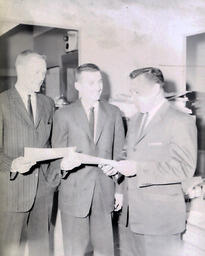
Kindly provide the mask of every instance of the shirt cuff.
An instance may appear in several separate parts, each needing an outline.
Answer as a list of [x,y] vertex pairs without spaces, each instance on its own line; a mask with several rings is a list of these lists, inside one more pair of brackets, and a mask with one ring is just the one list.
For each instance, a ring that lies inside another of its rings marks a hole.
[[18,174],[18,172],[16,172],[10,171],[10,180],[14,180]]

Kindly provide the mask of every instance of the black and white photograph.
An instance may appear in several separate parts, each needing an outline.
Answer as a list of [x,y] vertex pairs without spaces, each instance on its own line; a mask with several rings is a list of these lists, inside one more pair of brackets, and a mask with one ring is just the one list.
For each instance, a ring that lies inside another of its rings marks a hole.
[[205,256],[205,0],[200,0],[83,0],[12,0],[8,1],[0,0],[0,256],[201,256]]

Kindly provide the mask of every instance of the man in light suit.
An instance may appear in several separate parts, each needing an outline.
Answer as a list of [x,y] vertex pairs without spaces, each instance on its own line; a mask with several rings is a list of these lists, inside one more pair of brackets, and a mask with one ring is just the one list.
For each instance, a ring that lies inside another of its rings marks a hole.
[[[90,241],[91,242],[95,256],[103,255],[108,256],[114,255],[111,213],[114,207],[114,180],[103,173],[98,167],[86,165],[82,165],[78,159],[71,159],[68,157],[63,159],[60,166],[60,161],[54,163],[53,168],[53,173],[57,175],[56,184],[60,183],[59,190],[59,205],[61,212],[63,234],[65,256],[84,256]],[[52,147],[76,147],[76,151],[109,159],[116,159],[121,151],[124,143],[124,131],[121,114],[118,108],[103,101],[99,100],[103,87],[101,72],[96,65],[88,63],[78,67],[76,71],[76,79],[75,86],[79,93],[80,99],[63,109],[56,111],[54,118],[54,126],[52,140]],[[62,176],[61,180],[58,179]]]
[[18,55],[15,63],[17,74],[17,81],[14,88],[8,90],[0,94],[0,233],[0,255],[4,256],[11,255],[23,255],[22,246],[28,237],[29,243],[29,255],[35,256],[38,255],[49,255],[48,226],[48,188],[46,180],[48,169],[48,163],[45,162],[41,164],[36,163],[24,158],[24,147],[35,147],[46,148],[50,146],[51,129],[52,123],[54,105],[51,99],[41,94],[36,94],[40,89],[46,74],[46,63],[44,57],[30,50],[26,50]]
[[140,112],[133,117],[129,125],[126,144],[127,160],[119,161],[118,165],[114,168],[106,166],[102,167],[107,175],[112,175],[118,172],[126,176],[124,187],[124,200],[121,218],[120,219],[120,241],[121,255],[134,256],[176,256],[180,255],[180,235],[185,229],[186,212],[184,198],[181,185],[181,182],[194,175],[196,164],[197,142],[197,133],[194,117],[184,113],[171,106],[169,102],[165,99],[161,88],[164,83],[163,73],[158,69],[150,67],[132,71],[130,75],[132,97]]

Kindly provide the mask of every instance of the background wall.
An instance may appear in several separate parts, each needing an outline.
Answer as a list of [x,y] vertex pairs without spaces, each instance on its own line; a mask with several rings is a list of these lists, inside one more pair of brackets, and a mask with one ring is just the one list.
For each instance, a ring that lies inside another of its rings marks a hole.
[[[68,96],[67,98],[71,101],[75,100],[77,96],[77,92],[74,88],[73,82],[74,78],[74,73],[71,73],[67,78],[67,67],[73,70],[78,66],[78,46],[77,44],[78,32],[73,30],[41,26],[20,24],[11,29],[0,37],[0,93],[6,89],[13,87],[16,82],[15,60],[17,55],[22,51],[28,49],[33,50],[41,54],[46,56],[46,59],[48,71],[46,77],[46,81],[42,89],[46,94],[56,100],[62,96]],[[69,34],[69,41],[66,40],[68,34]],[[70,37],[70,33],[72,33],[73,39]],[[68,49],[66,48],[67,42],[69,45]]]
[[76,29],[80,31],[80,63],[91,61],[98,64],[108,76],[107,81],[111,87],[111,95],[114,97],[120,94],[127,92],[128,74],[133,68],[153,65],[161,68],[170,84],[178,90],[185,90],[185,36],[205,29],[205,4],[204,0],[114,0],[102,0],[98,1],[86,0],[82,1],[78,0],[39,0],[35,1],[31,0],[1,0],[0,5],[0,32],[3,33],[13,26],[20,23],[26,23],[62,27],[72,29]]
[[16,24],[23,23],[62,27],[72,29],[76,29],[80,31],[80,42],[79,46],[80,52],[80,63],[91,61],[99,65],[108,76],[106,81],[111,87],[111,95],[114,97],[121,93],[127,92],[128,74],[133,68],[152,65],[161,67],[169,83],[179,91],[185,89],[185,41],[184,39],[187,34],[193,34],[205,29],[205,0],[171,0],[102,0],[98,1],[86,0],[82,1],[78,0],[35,0],[9,0],[11,1],[0,0],[0,32],[3,33]]

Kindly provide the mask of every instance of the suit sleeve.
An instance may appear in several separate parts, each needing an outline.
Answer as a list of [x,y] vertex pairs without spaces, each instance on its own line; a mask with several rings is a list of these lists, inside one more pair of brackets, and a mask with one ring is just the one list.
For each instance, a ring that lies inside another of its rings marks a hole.
[[[122,119],[122,117],[120,111],[117,111],[116,119],[115,124],[114,144],[113,159],[117,160],[121,159],[124,145],[125,141],[125,132],[124,125]],[[118,180],[122,179],[122,177],[118,178],[116,183],[115,181],[115,192],[118,193],[122,193],[123,191],[123,184],[122,182],[118,182]]]
[[[65,114],[60,110],[59,110],[54,114],[53,123],[53,127],[52,138],[51,143],[53,148],[63,147],[67,147],[68,133],[64,116],[63,114]],[[58,186],[60,183],[61,177],[61,173],[60,164],[61,160],[60,159],[52,162],[51,163],[49,172],[48,181],[52,186]]]
[[121,114],[119,110],[118,110],[116,114],[115,127],[114,137],[113,150],[113,159],[118,160],[120,159],[125,140],[125,131],[123,123]]
[[3,135],[4,137],[4,127],[3,112],[1,104],[0,105],[0,172],[6,172],[10,173],[11,166],[13,159],[6,155],[4,152],[3,144],[4,142]]
[[[44,101],[46,102],[46,107],[49,108],[50,115],[49,118],[49,122],[51,122],[52,126],[50,134],[48,141],[47,147],[50,148],[51,146],[51,137],[53,126],[53,118],[55,109],[55,105],[53,100],[50,98],[48,98],[48,102]],[[42,162],[41,165],[42,168],[40,169],[43,171],[45,179],[47,180],[50,172],[50,168],[51,162],[49,161],[44,161],[46,162]]]
[[169,149],[170,153],[169,159],[165,161],[137,162],[137,177],[138,186],[153,184],[166,184],[180,182],[184,181],[185,179],[194,175],[195,170],[196,166],[197,154],[197,129],[195,123],[195,119],[191,116],[183,120],[175,120],[175,124],[171,127],[172,131],[172,136]]

